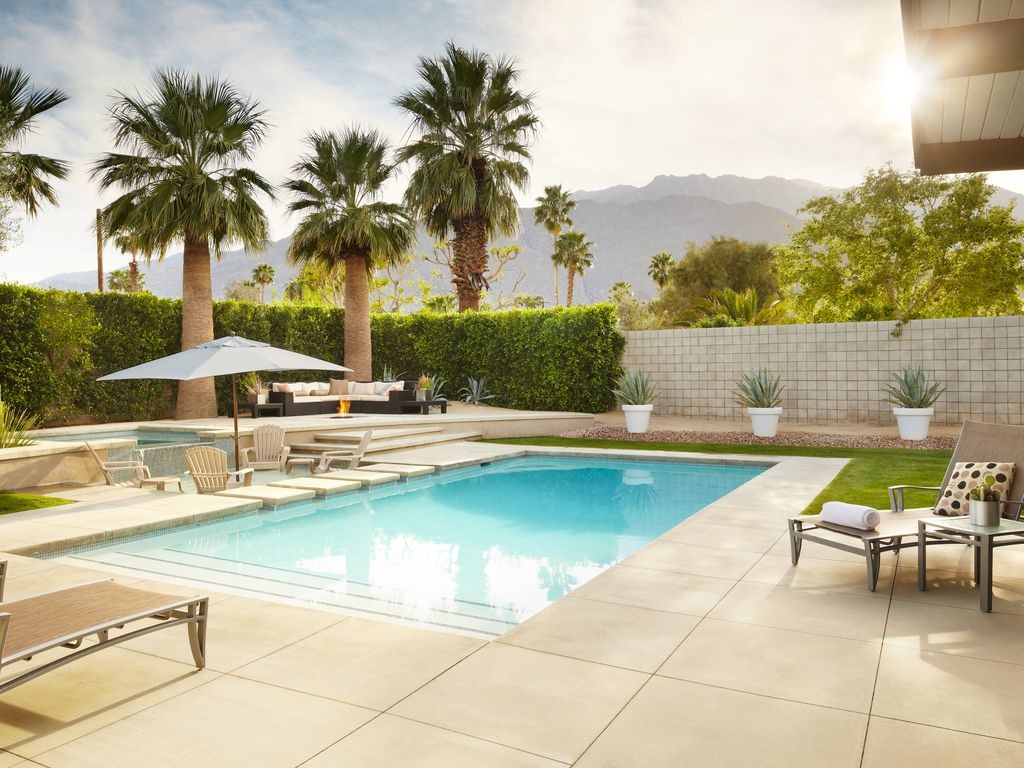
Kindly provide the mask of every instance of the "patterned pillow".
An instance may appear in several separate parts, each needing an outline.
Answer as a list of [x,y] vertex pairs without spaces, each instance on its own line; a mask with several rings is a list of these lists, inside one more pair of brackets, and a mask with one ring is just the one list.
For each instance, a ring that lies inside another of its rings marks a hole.
[[954,466],[951,476],[934,510],[937,515],[950,516],[966,515],[968,511],[967,503],[971,489],[984,482],[986,477],[991,475],[996,479],[992,487],[1000,492],[1000,497],[1005,500],[1012,482],[1016,463],[1004,462],[958,462]]

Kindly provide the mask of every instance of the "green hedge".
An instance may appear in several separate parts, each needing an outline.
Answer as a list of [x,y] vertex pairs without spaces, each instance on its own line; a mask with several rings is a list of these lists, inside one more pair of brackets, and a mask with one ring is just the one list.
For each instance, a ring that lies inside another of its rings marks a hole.
[[[5,402],[30,410],[50,422],[141,420],[170,417],[174,403],[174,384],[157,381],[96,383],[94,377],[179,351],[181,301],[160,299],[147,294],[75,294],[0,284],[0,385]],[[374,369],[378,376],[385,365],[412,378],[426,371],[447,380],[446,394],[452,399],[470,376],[485,378],[488,391],[496,396],[490,403],[515,408],[601,412],[614,405],[610,392],[624,344],[610,304],[585,307],[458,314],[376,315],[372,320]],[[214,304],[215,336],[235,334],[339,363],[343,361],[343,309],[224,301]],[[229,401],[228,380],[218,380],[218,393],[224,413]],[[287,374],[293,380],[321,380],[324,373],[298,372]]]

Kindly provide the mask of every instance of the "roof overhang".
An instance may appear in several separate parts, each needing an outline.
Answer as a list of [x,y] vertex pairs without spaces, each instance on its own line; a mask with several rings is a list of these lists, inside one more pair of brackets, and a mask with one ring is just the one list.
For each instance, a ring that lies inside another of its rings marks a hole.
[[908,65],[920,81],[912,105],[912,130],[915,165],[926,174],[1024,169],[1024,0],[900,0]]

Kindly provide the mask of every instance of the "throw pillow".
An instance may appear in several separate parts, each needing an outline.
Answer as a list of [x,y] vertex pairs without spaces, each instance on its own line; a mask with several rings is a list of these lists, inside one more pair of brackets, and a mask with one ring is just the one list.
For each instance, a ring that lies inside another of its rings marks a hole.
[[348,395],[350,382],[346,380],[330,379],[329,390],[328,395]]
[[375,395],[376,389],[374,382],[353,382],[350,389],[350,393],[354,395]]
[[996,480],[992,487],[999,492],[1002,499],[1006,499],[1015,471],[1015,462],[959,462],[955,464],[949,480],[942,492],[934,510],[937,515],[948,516],[966,515],[968,511],[967,503],[971,489],[984,482],[986,477],[990,475]]
[[383,395],[387,393],[391,390],[392,384],[391,382],[373,382],[375,389],[375,394],[379,395]]

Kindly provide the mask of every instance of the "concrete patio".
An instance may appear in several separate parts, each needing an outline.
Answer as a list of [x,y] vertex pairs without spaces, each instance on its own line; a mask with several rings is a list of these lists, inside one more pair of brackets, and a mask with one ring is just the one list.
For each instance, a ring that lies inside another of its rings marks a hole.
[[[193,669],[184,632],[160,632],[69,665],[0,698],[0,765],[89,766],[559,766],[867,766],[1016,766],[1024,763],[1024,668],[1019,651],[1024,629],[1024,552],[1014,548],[997,552],[995,611],[981,614],[970,581],[970,555],[956,546],[929,552],[931,589],[918,593],[914,553],[886,557],[878,593],[865,592],[863,562],[834,550],[807,544],[799,568],[790,567],[784,518],[810,501],[844,465],[836,459],[787,458],[494,642],[224,594],[212,595],[208,670]],[[172,514],[159,493],[87,489],[84,503],[0,520],[0,549],[43,547],[47,537],[96,525],[166,524]],[[8,599],[110,575],[54,561],[12,557]],[[159,591],[190,592],[189,587],[134,581]],[[230,514],[224,498],[201,511],[206,515]],[[487,446],[467,443],[478,462]],[[430,464],[426,448],[408,460]],[[509,446],[492,446],[495,458],[510,454]]]

